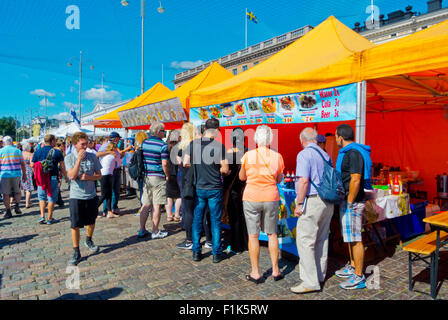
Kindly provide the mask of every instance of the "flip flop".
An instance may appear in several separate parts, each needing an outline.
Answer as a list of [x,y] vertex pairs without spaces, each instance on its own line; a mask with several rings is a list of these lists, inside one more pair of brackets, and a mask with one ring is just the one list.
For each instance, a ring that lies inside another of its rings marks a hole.
[[167,217],[167,221],[169,222],[173,221],[173,217]]
[[253,278],[250,274],[246,274],[246,280],[254,283],[258,285],[259,284],[263,281],[263,276],[261,276],[261,277],[257,279]]
[[181,221],[181,217],[180,216],[178,217],[174,217],[174,221],[176,222],[180,222]]
[[278,281],[283,279],[284,277],[284,276],[281,272],[279,275],[275,276],[273,276],[274,281]]

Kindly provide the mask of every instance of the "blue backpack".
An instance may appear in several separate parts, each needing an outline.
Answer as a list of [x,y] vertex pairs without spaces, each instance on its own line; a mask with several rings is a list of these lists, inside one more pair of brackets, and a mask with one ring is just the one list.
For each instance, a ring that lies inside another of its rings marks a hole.
[[315,150],[321,156],[324,163],[324,171],[319,186],[318,186],[310,180],[311,183],[317,191],[321,199],[329,203],[338,204],[342,203],[345,198],[345,194],[341,176],[339,172],[331,165],[331,160],[327,161],[319,150],[311,146],[309,147]]

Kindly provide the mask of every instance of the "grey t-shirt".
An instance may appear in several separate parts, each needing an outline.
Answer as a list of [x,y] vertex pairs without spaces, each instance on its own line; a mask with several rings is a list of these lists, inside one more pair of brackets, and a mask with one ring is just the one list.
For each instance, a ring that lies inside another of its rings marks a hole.
[[[70,199],[74,199],[87,200],[91,199],[97,196],[96,190],[95,181],[82,181],[78,178],[74,180],[70,180]],[[102,167],[97,157],[92,153],[87,152],[85,156],[80,165],[80,169],[78,175],[79,176],[85,173],[89,175],[93,175],[96,171],[100,171]],[[78,154],[74,148],[71,153],[65,157],[65,163],[67,171],[72,169],[75,165],[78,155]]]

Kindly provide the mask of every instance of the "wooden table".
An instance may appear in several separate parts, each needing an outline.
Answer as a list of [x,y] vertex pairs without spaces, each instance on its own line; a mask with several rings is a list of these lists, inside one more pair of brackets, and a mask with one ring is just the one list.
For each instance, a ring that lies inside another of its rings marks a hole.
[[437,285],[438,275],[438,269],[439,251],[440,247],[448,243],[448,240],[440,241],[440,231],[442,230],[448,232],[448,211],[445,211],[430,217],[423,219],[423,222],[428,223],[437,231],[436,249],[435,256],[435,263],[434,270],[435,276],[432,278],[434,279],[431,283],[431,290],[435,295]]

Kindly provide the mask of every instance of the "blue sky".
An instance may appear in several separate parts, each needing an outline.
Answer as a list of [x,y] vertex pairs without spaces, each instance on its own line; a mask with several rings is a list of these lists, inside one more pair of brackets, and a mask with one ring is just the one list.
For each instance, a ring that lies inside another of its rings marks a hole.
[[[78,53],[83,50],[83,113],[90,112],[103,93],[106,102],[114,102],[135,97],[140,94],[141,35],[140,30],[140,0],[130,0],[127,7],[122,6],[119,0],[0,0],[0,116],[17,116],[20,121],[25,117],[25,124],[29,121],[31,107],[34,115],[45,115],[42,94],[49,95],[47,112],[48,116],[55,116],[67,111],[71,104],[78,105]],[[228,0],[224,1],[208,0],[161,0],[165,13],[158,13],[159,2],[155,0],[146,0],[145,45],[145,90],[162,80],[162,64],[164,68],[163,84],[171,89],[175,88],[172,80],[186,62],[205,62],[244,48],[245,7],[253,11],[258,20],[258,25],[248,21],[248,46],[306,25],[316,26],[332,14],[351,28],[356,21],[364,22],[368,17],[366,7],[370,5],[370,0],[323,0],[319,1],[283,0]],[[427,12],[426,0],[374,0],[383,15],[413,5],[413,11]],[[76,5],[80,11],[80,30],[68,30],[66,26],[66,7]],[[104,71],[105,92],[101,92],[101,75]],[[66,65],[71,60],[72,66]]]

